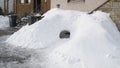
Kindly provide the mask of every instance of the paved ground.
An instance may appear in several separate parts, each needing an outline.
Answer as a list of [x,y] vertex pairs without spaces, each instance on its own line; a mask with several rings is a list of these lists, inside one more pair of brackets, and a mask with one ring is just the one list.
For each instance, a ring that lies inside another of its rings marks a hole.
[[19,29],[13,28],[9,28],[5,30],[0,30],[0,37],[6,35],[10,35],[17,31]]
[[12,34],[16,31],[18,30],[15,28],[10,28],[5,30],[0,30],[0,68],[26,68],[26,65],[25,67],[24,63],[30,56],[29,50],[28,52],[26,49],[19,48],[15,48],[11,46],[9,46],[9,45],[5,43],[5,40]]

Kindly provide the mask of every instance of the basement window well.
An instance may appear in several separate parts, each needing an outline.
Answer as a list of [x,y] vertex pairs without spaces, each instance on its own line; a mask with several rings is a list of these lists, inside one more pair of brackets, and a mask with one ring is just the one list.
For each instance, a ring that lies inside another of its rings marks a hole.
[[70,31],[66,30],[64,30],[60,32],[59,37],[61,39],[66,39],[70,38]]

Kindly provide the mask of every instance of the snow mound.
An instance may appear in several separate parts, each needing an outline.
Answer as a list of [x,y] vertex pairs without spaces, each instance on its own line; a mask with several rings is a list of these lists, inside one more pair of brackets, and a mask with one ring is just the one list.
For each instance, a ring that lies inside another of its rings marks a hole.
[[[46,57],[46,59],[43,63],[42,61],[41,67],[46,68],[120,68],[120,33],[115,25],[109,16],[109,14],[99,11],[94,12],[93,14],[89,14],[81,12],[75,11],[71,11],[59,9],[53,9],[44,14],[45,17],[41,20],[32,25],[27,25],[25,26],[15,33],[9,38],[8,38],[6,42],[12,45],[17,47],[19,46],[25,48],[36,49],[47,48],[48,50],[45,57]],[[70,32],[70,38],[66,39],[60,39],[59,36],[60,32],[64,30],[66,30]],[[29,63],[36,63],[36,67],[39,63],[38,61],[39,59],[40,58],[36,58],[37,61],[33,61]],[[52,46],[52,50],[51,48]]]
[[0,16],[0,29],[3,29],[1,30],[8,28],[9,26],[9,18],[7,16],[3,17],[5,16]]
[[78,23],[77,29],[73,38],[68,42],[64,43],[55,49],[48,55],[47,64],[45,64],[46,68],[80,68],[120,68],[120,50],[120,34],[115,25],[109,17],[109,15],[105,13],[98,11],[91,15],[84,14],[86,15],[81,15],[78,20],[77,20],[73,23]]
[[22,28],[11,36],[7,41],[8,43],[13,45],[16,46],[20,46],[24,48],[30,48],[34,49],[39,48],[37,49],[41,48],[45,48],[51,44],[53,44],[53,43],[58,41],[59,39],[60,41],[59,34],[62,30],[70,30],[72,31],[73,32],[76,30],[74,29],[71,30],[72,29],[70,28],[75,28],[76,26],[77,25],[73,23],[78,17],[79,16],[81,15],[81,12],[73,11],[74,12],[70,11],[65,11],[58,9],[54,9],[52,10],[51,10],[45,14],[43,15],[45,16],[42,20],[38,21],[34,24],[29,26],[30,25],[27,25]]

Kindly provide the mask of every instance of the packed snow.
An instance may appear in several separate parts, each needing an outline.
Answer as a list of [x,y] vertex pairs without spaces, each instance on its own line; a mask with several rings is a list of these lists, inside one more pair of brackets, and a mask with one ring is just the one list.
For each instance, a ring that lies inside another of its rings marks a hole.
[[2,30],[7,28],[11,25],[9,25],[9,20],[8,16],[1,16],[0,14],[0,29],[2,29]]
[[[51,10],[44,14],[44,18],[42,20],[38,21],[32,25],[27,25],[25,26],[8,38],[6,42],[9,44],[11,44],[11,46],[24,48],[29,49],[33,49],[38,54],[33,54],[31,58],[27,63],[30,68],[76,68],[120,68],[120,33],[117,28],[116,26],[109,16],[110,14],[99,11],[97,11],[92,14],[88,14],[83,12],[67,10],[57,9],[58,8],[54,9],[51,9]],[[66,30],[70,32],[70,38],[67,38],[63,39],[59,38],[60,32]]]

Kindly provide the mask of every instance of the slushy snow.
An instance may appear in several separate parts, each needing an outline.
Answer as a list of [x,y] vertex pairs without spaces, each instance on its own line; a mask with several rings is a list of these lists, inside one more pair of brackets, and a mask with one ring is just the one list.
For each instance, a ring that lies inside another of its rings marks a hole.
[[8,28],[9,26],[9,18],[6,16],[1,16],[0,14],[0,29],[3,29],[1,30]]
[[[64,10],[60,9],[52,9],[45,14],[44,15],[45,17],[41,20],[32,25],[27,25],[25,26],[15,33],[9,38],[8,38],[6,42],[12,45],[12,46],[25,48],[30,49],[40,50],[44,50],[44,56],[42,56],[45,60],[42,61],[42,63],[39,63],[39,59],[41,59],[41,57],[37,58],[30,58],[33,59],[29,62],[32,68],[38,68],[35,66],[39,66],[39,64],[41,68],[120,68],[120,33],[115,25],[109,16],[109,15],[110,14],[99,11],[94,12],[93,14],[89,14],[77,11]],[[60,39],[59,36],[60,32],[62,31],[65,30],[70,31],[70,38],[66,39]],[[38,50],[38,54],[39,56],[39,52]]]

